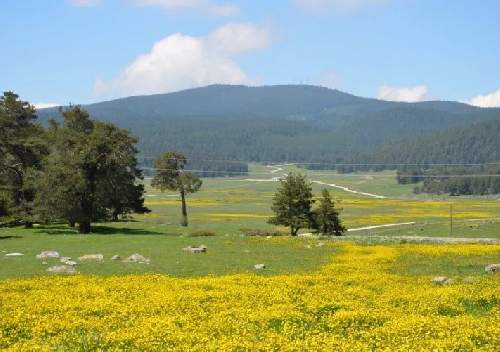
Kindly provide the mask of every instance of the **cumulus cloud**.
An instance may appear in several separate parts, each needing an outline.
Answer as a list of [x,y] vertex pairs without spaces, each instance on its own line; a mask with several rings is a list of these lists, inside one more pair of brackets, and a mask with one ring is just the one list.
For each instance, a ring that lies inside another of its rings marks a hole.
[[469,101],[469,104],[480,107],[500,107],[500,89],[495,92],[485,95],[480,95],[473,98]]
[[72,5],[79,7],[89,7],[98,5],[100,2],[100,0],[68,0],[68,2]]
[[132,0],[132,3],[139,6],[155,6],[163,8],[167,10],[182,10],[180,9],[196,10],[205,13],[217,16],[235,16],[239,14],[240,10],[238,6],[230,3],[220,3],[209,0]]
[[294,0],[295,4],[300,7],[308,10],[319,11],[336,9],[347,10],[352,9],[356,9],[368,6],[383,4],[390,0]]
[[397,87],[384,85],[378,88],[377,98],[383,100],[405,102],[416,102],[423,101],[428,99],[428,88],[424,85],[420,85],[412,87]]
[[257,27],[249,23],[232,23],[219,28],[205,36],[199,37],[184,35],[179,33],[170,35],[155,43],[149,52],[138,57],[120,73],[118,77],[110,80],[97,79],[94,85],[94,94],[100,96],[115,96],[149,94],[168,92],[216,83],[233,84],[255,84],[256,82],[245,73],[235,60],[240,54],[267,47],[270,42],[268,31]]
[[35,103],[33,104],[36,109],[41,109],[48,108],[52,107],[61,106],[61,104],[54,103],[40,102],[39,103]]

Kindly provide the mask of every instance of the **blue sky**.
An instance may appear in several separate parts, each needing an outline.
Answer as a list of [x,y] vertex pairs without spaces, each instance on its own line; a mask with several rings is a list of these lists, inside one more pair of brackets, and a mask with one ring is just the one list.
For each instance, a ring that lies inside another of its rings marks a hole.
[[307,83],[327,86],[358,95],[391,100],[414,101],[433,99],[466,101],[482,106],[500,106],[500,0],[430,0],[165,0],[1,0],[0,15],[1,30],[0,89],[16,91],[22,98],[37,104],[88,103],[122,96],[166,92],[215,83],[246,84],[254,85]]

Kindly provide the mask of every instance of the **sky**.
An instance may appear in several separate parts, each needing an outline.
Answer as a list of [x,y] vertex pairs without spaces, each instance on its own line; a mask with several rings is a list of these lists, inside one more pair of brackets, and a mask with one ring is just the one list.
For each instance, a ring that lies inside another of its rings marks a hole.
[[398,101],[455,100],[485,107],[500,106],[500,0],[202,0],[2,0],[0,4],[0,91],[10,90],[39,107],[71,103],[84,104],[126,96],[170,92],[217,83],[255,85],[294,84],[311,84],[329,87],[361,96]]

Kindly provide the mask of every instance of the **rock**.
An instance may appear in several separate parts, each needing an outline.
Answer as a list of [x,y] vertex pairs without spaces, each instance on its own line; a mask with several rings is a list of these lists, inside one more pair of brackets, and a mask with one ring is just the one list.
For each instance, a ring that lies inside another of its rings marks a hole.
[[150,259],[143,256],[139,254],[133,254],[125,259],[123,262],[132,263],[144,263],[148,264],[150,261]]
[[196,254],[201,253],[206,253],[207,251],[207,247],[203,245],[201,245],[197,247],[190,246],[183,248],[183,251],[185,251]]
[[320,243],[316,244],[316,247],[321,247],[325,245],[325,243],[323,242],[318,242]]
[[65,265],[56,265],[58,266],[53,266],[48,268],[47,271],[50,272],[55,273],[74,274],[76,271],[74,267],[75,266]]
[[114,255],[111,259],[112,260],[116,261],[114,260],[119,260],[122,258],[118,255]]
[[312,248],[311,245],[307,244],[309,245],[304,245],[304,247],[308,249]]
[[5,254],[5,257],[12,257],[25,256],[23,255],[25,254],[16,252],[14,253],[9,253]]
[[70,266],[76,266],[78,263],[74,261],[70,260],[66,261],[63,263]]
[[68,262],[66,261],[70,261],[73,259],[70,257],[60,257],[60,262],[63,263]]
[[453,281],[453,280],[445,276],[444,276],[433,277],[432,281],[434,284],[443,285],[447,285],[452,283]]
[[257,270],[262,270],[266,268],[266,265],[264,264],[258,264],[254,265],[254,268]]
[[463,283],[472,283],[474,282],[474,278],[470,276],[466,277],[465,276],[462,280]]
[[485,271],[489,273],[500,273],[500,264],[490,264],[485,267]]
[[81,261],[102,261],[104,260],[104,256],[101,254],[86,254],[88,255],[84,255],[78,258],[80,262]]
[[44,251],[42,252],[35,257],[38,259],[56,258],[58,258],[60,257],[60,254],[56,251]]

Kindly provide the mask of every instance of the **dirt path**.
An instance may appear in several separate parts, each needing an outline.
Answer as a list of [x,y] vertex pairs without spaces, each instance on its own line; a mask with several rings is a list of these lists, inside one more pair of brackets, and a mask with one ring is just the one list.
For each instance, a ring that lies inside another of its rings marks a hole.
[[332,187],[351,193],[362,195],[373,198],[381,199],[385,199],[388,197],[384,196],[370,193],[353,190],[347,187],[342,186],[334,184],[329,184],[321,181],[313,180],[311,182],[316,184],[329,186]]
[[[384,199],[388,197],[371,193],[358,191],[351,189],[347,187],[338,185],[331,183],[326,183],[321,181],[315,180],[310,181],[316,184],[323,185],[339,189],[349,193],[365,196],[378,199]],[[242,181],[255,182],[278,182],[281,177],[285,177],[288,175],[285,173],[280,177],[274,177],[267,179],[253,179],[247,178]],[[284,172],[283,166],[286,166],[286,164],[282,165],[268,165],[267,168],[269,168],[272,175],[280,172]]]
[[349,229],[346,231],[351,232],[366,230],[376,229],[378,228],[391,227],[399,226],[410,225],[416,224],[416,222],[406,222],[402,223],[394,223],[379,225],[375,225],[356,228]]

